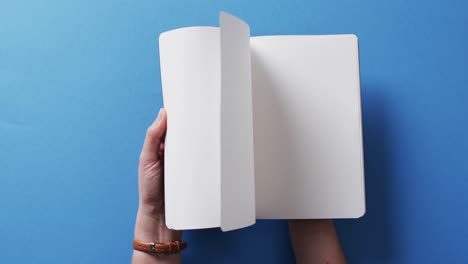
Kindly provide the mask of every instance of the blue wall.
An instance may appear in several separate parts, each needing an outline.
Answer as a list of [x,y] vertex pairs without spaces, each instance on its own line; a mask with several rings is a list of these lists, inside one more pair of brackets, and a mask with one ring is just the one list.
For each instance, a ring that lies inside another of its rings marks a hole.
[[[52,1],[0,1],[0,263],[129,263],[134,220],[137,204],[137,161],[145,130],[162,104],[159,69],[157,39],[160,32],[178,27],[196,25],[217,25],[219,10],[225,10],[239,16],[249,23],[253,35],[356,33],[360,39],[366,175],[368,212],[363,219],[336,221],[347,257],[351,263],[458,263],[467,262],[468,232],[468,121],[468,2],[464,1],[349,0],[213,1]],[[184,257],[187,263],[289,263],[293,261],[285,221],[260,221],[255,226],[228,233],[212,230],[186,232],[185,237],[191,244]]]

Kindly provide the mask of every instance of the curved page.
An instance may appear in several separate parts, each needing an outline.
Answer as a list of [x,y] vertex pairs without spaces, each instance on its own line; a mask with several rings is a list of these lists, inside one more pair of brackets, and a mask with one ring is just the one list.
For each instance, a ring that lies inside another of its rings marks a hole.
[[221,44],[221,161],[221,227],[223,231],[241,228],[255,223],[255,209],[253,143],[252,110],[251,70],[250,55],[250,33],[249,26],[241,20],[226,13],[222,12],[220,16]]
[[192,229],[216,227],[220,226],[220,84],[220,37],[219,28],[205,27],[192,27],[179,29],[163,33],[159,38],[161,74],[164,104],[168,115],[168,125],[165,146],[165,189],[166,223],[169,228],[176,229]]

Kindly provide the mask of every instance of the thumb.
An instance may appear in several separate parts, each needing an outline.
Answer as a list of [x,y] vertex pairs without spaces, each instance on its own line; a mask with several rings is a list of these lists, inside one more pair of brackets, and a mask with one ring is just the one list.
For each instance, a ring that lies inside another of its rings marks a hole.
[[140,162],[144,163],[155,162],[159,161],[160,157],[160,146],[163,141],[164,135],[166,131],[167,121],[167,117],[165,109],[161,108],[157,117],[152,124],[148,127],[145,140],[142,149],[140,156]]

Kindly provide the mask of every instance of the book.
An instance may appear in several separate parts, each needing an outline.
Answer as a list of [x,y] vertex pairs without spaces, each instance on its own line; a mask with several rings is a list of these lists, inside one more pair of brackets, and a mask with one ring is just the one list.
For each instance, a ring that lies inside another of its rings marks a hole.
[[166,225],[172,229],[195,229],[219,227],[224,231],[238,229],[254,224],[257,219],[304,219],[359,218],[365,213],[365,205],[358,39],[355,35],[318,35],[250,36],[250,28],[245,22],[225,12],[220,12],[220,27],[187,27],[164,32],[159,37],[160,64],[163,99],[168,118],[165,146],[165,191]]

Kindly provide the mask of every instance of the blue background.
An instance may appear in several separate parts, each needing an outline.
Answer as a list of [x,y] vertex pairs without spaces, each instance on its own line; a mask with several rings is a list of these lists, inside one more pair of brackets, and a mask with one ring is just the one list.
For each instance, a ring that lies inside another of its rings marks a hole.
[[[468,261],[468,159],[468,105],[468,1],[463,1],[349,0],[213,1],[57,1],[2,1],[0,5],[0,263],[129,263],[137,201],[137,161],[145,131],[162,105],[157,39],[160,32],[184,26],[218,24],[218,11],[225,10],[239,16],[249,23],[253,35],[355,33],[359,36],[362,86],[367,204],[367,214],[360,220],[342,220],[335,222],[349,263],[462,263]],[[191,243],[183,259],[188,263],[290,263],[294,262],[285,221],[259,221],[255,226],[229,233],[213,230],[185,232],[185,238]]]

